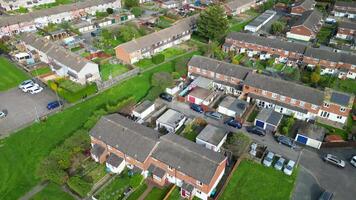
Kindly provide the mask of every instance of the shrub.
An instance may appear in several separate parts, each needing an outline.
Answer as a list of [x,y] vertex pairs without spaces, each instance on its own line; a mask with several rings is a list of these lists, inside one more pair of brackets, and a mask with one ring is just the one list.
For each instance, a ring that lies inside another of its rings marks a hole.
[[175,71],[179,73],[180,75],[184,75],[187,74],[187,65],[189,61],[189,58],[181,58],[177,60],[174,65],[175,69]]
[[106,109],[108,113],[113,113],[118,111],[122,108],[131,103],[135,102],[135,101],[134,97],[129,97],[129,98],[122,100],[115,104],[111,103],[109,103],[106,105]]
[[171,74],[174,80],[175,79],[179,79],[180,78],[180,74],[177,72],[172,72]]
[[87,195],[90,191],[92,187],[92,183],[87,182],[79,177],[77,176],[73,176],[75,177],[71,177],[68,181],[67,184],[71,190],[72,190],[82,197],[88,196]]
[[151,87],[151,88],[148,92],[148,93],[145,98],[146,99],[152,101],[154,101],[159,95],[161,93],[165,90],[160,87],[156,86],[153,87]]
[[165,89],[165,88],[173,86],[174,82],[173,78],[171,74],[167,72],[158,72],[153,74],[151,82],[152,84],[152,86],[161,87],[159,88]]
[[136,17],[138,17],[142,15],[143,11],[140,7],[133,7],[131,10],[132,14]]
[[100,118],[102,116],[108,113],[103,109],[98,109],[100,110],[95,111],[92,116],[91,115],[88,119],[84,124],[83,127],[85,130],[89,130],[94,127],[97,122]]
[[165,58],[166,57],[162,54],[156,54],[158,55],[154,55],[152,58],[152,62],[155,64],[160,64],[160,63],[164,62]]

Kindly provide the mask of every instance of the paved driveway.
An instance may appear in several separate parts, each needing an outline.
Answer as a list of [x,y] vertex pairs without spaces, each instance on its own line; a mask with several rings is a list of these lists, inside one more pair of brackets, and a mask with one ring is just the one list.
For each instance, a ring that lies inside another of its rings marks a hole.
[[43,116],[51,112],[47,110],[46,106],[49,102],[57,99],[55,94],[47,88],[46,88],[40,93],[33,95],[22,92],[19,88],[15,88],[8,91],[0,93],[0,109],[8,109],[8,116],[5,118],[0,120],[0,137],[9,134],[14,131],[34,121],[38,117]]

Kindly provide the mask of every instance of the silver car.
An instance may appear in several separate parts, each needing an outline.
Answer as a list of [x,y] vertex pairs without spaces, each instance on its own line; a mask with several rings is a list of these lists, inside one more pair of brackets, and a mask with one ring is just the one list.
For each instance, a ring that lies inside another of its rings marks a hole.
[[331,154],[328,154],[322,159],[326,162],[328,162],[336,166],[343,168],[345,167],[345,162],[342,160]]
[[352,157],[350,161],[351,165],[354,165],[352,166],[356,167],[356,155]]
[[285,160],[283,157],[280,157],[276,163],[275,162],[274,168],[278,170],[282,170]]
[[274,153],[272,152],[268,152],[268,153],[264,159],[263,161],[263,165],[268,166],[266,167],[270,167],[272,164],[274,156]]

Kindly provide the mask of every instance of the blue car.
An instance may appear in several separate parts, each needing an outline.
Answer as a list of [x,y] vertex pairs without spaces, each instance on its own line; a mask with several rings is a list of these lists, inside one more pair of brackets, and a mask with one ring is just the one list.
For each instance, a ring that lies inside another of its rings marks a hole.
[[56,100],[56,101],[51,102],[47,104],[47,108],[48,110],[52,110],[64,104],[62,103],[64,102],[60,101]]
[[190,108],[195,111],[199,113],[203,113],[204,111],[202,107],[196,104],[192,103],[191,105],[190,103]]
[[223,123],[226,124],[230,126],[235,128],[240,129],[242,128],[242,124],[234,119],[235,118],[230,118]]

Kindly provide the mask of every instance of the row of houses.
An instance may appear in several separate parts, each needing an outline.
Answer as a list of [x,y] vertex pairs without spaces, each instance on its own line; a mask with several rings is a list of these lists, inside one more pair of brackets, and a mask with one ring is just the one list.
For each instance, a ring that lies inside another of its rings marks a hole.
[[114,173],[121,173],[125,167],[140,173],[146,178],[161,186],[169,183],[174,184],[181,188],[180,193],[182,197],[190,199],[195,196],[201,199],[206,200],[211,195],[224,174],[227,162],[227,158],[222,154],[206,148],[203,146],[188,140],[176,134],[169,134],[159,137],[159,133],[152,129],[137,123],[118,114],[110,114],[112,115],[103,116],[90,132],[91,142],[91,156],[96,162],[105,163],[108,169]]
[[246,98],[248,102],[255,101],[258,107],[272,108],[277,112],[288,115],[294,115],[297,119],[306,120],[313,120],[321,118],[340,123],[345,123],[352,108],[354,97],[348,94],[338,92],[328,89],[322,91],[295,83],[258,74],[242,66],[234,65],[201,56],[195,56],[188,62],[188,76],[194,78],[201,76],[213,80],[215,88],[223,89],[228,93],[237,94],[241,94]]
[[309,11],[314,9],[316,3],[315,0],[301,0],[303,1],[298,1],[293,4],[292,4],[290,12],[292,15],[296,15],[300,16],[303,15],[304,12]]
[[97,80],[100,80],[99,66],[96,63],[89,61],[57,44],[54,42],[43,37],[39,36],[34,33],[23,33],[19,36],[22,43],[26,48],[27,53],[33,58],[37,59],[47,64],[51,67],[52,71],[56,73],[59,77],[68,77],[72,80],[81,84],[83,84]]
[[35,31],[39,28],[42,28],[46,26],[50,23],[56,24],[61,23],[65,21],[70,21],[75,19],[80,18],[89,14],[94,15],[97,11],[104,12],[108,8],[118,9],[121,8],[121,0],[104,0],[100,1],[94,0],[87,0],[85,1],[79,1],[75,3],[57,6],[52,8],[33,11],[32,12],[20,15],[15,15],[1,16],[0,21],[0,38],[4,36],[8,36],[22,32],[28,32]]
[[56,2],[56,0],[3,0],[1,1],[0,2],[0,9],[2,9],[6,11],[16,10],[20,8],[20,7],[27,8],[31,8],[35,6],[39,6],[42,5]]
[[132,64],[144,58],[148,58],[157,53],[188,40],[191,38],[191,35],[196,24],[197,15],[183,19],[172,26],[167,28],[130,41],[119,45],[115,47],[116,57],[123,62]]
[[290,31],[286,34],[287,38],[305,41],[310,41],[311,39],[315,39],[322,26],[323,22],[323,16],[321,12],[317,10],[308,10],[310,11],[305,11],[299,18],[291,27]]
[[332,12],[336,17],[343,17],[347,18],[354,19],[356,18],[356,5],[354,1],[336,1]]
[[232,0],[223,5],[224,8],[227,14],[227,15],[234,16],[239,14],[250,9],[251,8],[256,6],[257,5],[257,1],[255,0]]
[[356,23],[351,21],[340,21],[338,24],[338,30],[336,36],[336,38],[347,40],[354,40],[352,39],[356,38]]
[[356,79],[356,56],[352,54],[343,53],[320,49],[310,47],[301,43],[284,41],[277,39],[266,38],[245,33],[232,32],[225,38],[225,43],[222,48],[226,52],[233,51],[239,53],[251,51],[257,54],[264,54],[273,55],[282,58],[287,58],[288,62],[299,63],[301,62],[311,67],[318,65],[322,66],[322,74],[337,74],[339,78],[345,78]]

